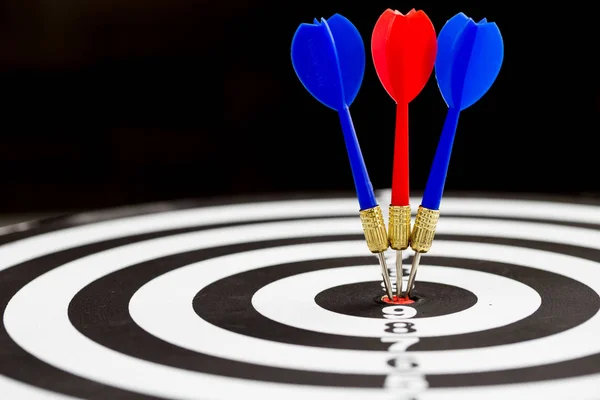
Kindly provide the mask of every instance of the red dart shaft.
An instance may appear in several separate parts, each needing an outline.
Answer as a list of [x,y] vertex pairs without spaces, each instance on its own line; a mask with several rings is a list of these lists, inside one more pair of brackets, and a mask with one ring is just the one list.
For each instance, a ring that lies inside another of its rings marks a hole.
[[397,104],[394,149],[392,185],[391,206],[405,206],[409,205],[409,159],[408,126],[408,103],[401,102]]

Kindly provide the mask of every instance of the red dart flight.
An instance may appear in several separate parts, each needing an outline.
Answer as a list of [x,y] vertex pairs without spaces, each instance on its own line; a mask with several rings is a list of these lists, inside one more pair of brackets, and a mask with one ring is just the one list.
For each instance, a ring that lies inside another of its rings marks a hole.
[[404,15],[398,11],[387,9],[379,18],[373,31],[371,44],[374,64],[379,78],[385,89],[397,104],[392,192],[392,205],[399,206],[409,205],[409,168],[408,145],[408,105],[422,90],[427,82],[433,70],[437,51],[437,39],[435,29],[428,16],[421,10],[417,11],[413,10]]
[[408,249],[410,236],[411,211],[409,201],[409,161],[408,128],[408,105],[423,89],[433,70],[437,52],[437,39],[435,29],[427,15],[422,11],[411,10],[407,15],[388,9],[378,19],[373,32],[371,42],[373,61],[379,78],[385,89],[397,104],[391,202],[389,209],[388,240],[391,248],[397,251],[396,258],[396,296],[400,299],[402,291],[402,250]]

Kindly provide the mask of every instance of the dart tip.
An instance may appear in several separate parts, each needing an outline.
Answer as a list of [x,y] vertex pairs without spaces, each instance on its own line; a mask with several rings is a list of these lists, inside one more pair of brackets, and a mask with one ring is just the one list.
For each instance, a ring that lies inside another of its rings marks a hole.
[[386,261],[385,256],[382,251],[381,253],[376,253],[381,269],[381,273],[383,280],[383,281],[387,295],[390,299],[394,297],[392,290],[392,286]]
[[402,297],[402,278],[403,274],[402,265],[402,250],[397,250],[396,253],[396,258],[395,262],[396,266],[396,297]]
[[411,300],[412,296],[412,291],[414,287],[414,283],[416,278],[417,271],[420,263],[421,253],[416,251],[413,261],[409,276],[408,283],[406,291],[406,298]]

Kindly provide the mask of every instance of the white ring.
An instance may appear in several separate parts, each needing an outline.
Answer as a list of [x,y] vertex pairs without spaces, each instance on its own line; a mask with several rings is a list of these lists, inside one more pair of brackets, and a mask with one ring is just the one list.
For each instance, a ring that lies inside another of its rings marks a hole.
[[[0,270],[31,259],[62,250],[103,240],[160,230],[231,221],[303,216],[329,215],[356,209],[355,201],[346,199],[334,199],[330,201],[288,202],[205,208],[197,210],[185,210],[97,223],[40,235],[4,245],[0,249]],[[188,378],[197,383],[202,380],[200,386],[182,386],[178,398],[188,398],[189,390],[198,389],[195,393],[203,392],[206,387],[221,387],[225,398],[237,391],[246,395],[258,394],[261,398],[273,397],[300,398],[309,395],[326,396],[330,398],[363,398],[368,395],[374,398],[388,398],[379,390],[329,389],[319,388],[315,391],[302,386],[267,384],[204,375],[201,379],[195,374],[142,361],[108,350],[90,341],[85,344],[93,353],[104,352],[103,361],[130,364],[132,368],[147,367],[157,373],[161,371],[171,374],[177,371],[179,378],[172,376],[173,381],[165,381],[170,387],[169,393],[178,392],[178,385]],[[451,213],[461,212],[473,216],[477,215],[517,217],[522,216],[546,219],[597,223],[600,219],[600,207],[569,204],[559,205],[552,203],[506,200],[445,199],[442,212]],[[566,379],[540,384],[535,383],[510,386],[519,390],[520,395],[535,398],[556,395],[562,389],[564,395],[575,392],[584,384],[598,384],[598,376],[594,375],[586,378]],[[544,225],[544,240],[598,248],[598,231],[566,228],[552,225]],[[79,360],[63,359],[71,352],[43,355],[45,349],[41,348],[41,358],[49,360],[52,365],[65,368],[73,373],[93,378],[94,373],[83,367],[79,373]],[[490,398],[501,398],[505,387],[470,388],[468,393],[484,394]],[[481,225],[486,228],[479,234],[488,235],[495,233],[502,236],[494,227],[498,221],[484,221]],[[19,338],[12,337],[19,343],[30,342],[29,334],[51,347],[56,343],[47,343],[34,332],[30,332]],[[513,230],[508,237],[529,239],[537,237],[528,228],[526,233]],[[425,399],[437,393],[452,393],[450,389],[431,389],[418,397]],[[141,392],[155,394],[155,385],[147,385],[149,380],[141,384]],[[89,341],[74,330],[69,336],[79,343]],[[12,383],[8,380],[0,380],[0,392],[6,393]],[[97,270],[91,277],[98,277],[111,272],[102,267],[99,276]],[[87,269],[83,267],[73,273],[77,275]],[[66,312],[65,308],[58,313],[61,319]],[[77,283],[82,281],[74,276],[68,276]],[[26,326],[32,316],[24,316]],[[355,233],[360,233],[360,227],[357,223]],[[90,278],[90,274],[85,274],[83,282]],[[64,300],[62,296],[57,296],[59,304]],[[108,383],[116,386],[120,379]],[[597,268],[597,264],[589,262],[590,267]],[[150,247],[142,248],[141,252],[147,252]],[[29,293],[26,285],[23,294]],[[9,326],[5,313],[5,325]],[[126,383],[126,387],[138,386]],[[116,269],[127,266],[126,262]],[[69,342],[65,339],[57,344]],[[30,300],[36,300],[36,293]],[[8,312],[12,306],[9,302]]]
[[[382,316],[378,318],[369,318],[339,314],[320,307],[314,300],[317,294],[332,287],[348,284],[369,281],[373,275],[373,265],[318,270],[295,275],[274,281],[258,290],[252,298],[252,304],[257,311],[267,318],[286,325],[302,329],[337,335],[371,337],[382,337]],[[422,337],[448,336],[486,330],[510,324],[527,317],[536,311],[542,303],[538,293],[530,287],[520,282],[499,275],[473,270],[428,265],[425,256],[419,274],[419,281],[439,283],[457,286],[472,292],[477,296],[477,303],[468,309],[442,316],[421,318],[416,322],[419,327],[419,333],[409,336]],[[146,293],[147,299],[137,301],[142,304],[158,293],[168,293],[175,288],[161,286],[162,279],[158,278],[151,282],[153,289],[152,293]],[[195,279],[206,267],[198,263]],[[481,318],[488,313],[493,313],[495,318]],[[263,259],[270,260],[269,252],[265,251]],[[246,257],[244,253],[239,253],[240,263]],[[181,275],[180,279],[189,279]]]

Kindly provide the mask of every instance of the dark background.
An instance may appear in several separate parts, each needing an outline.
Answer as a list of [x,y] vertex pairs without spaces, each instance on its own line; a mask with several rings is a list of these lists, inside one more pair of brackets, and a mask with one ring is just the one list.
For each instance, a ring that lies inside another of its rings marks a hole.
[[[290,61],[290,43],[297,25],[317,17],[328,17],[337,12],[349,18],[364,36],[369,59],[363,87],[351,108],[358,135],[374,186],[383,189],[391,184],[394,105],[378,81],[370,59],[370,35],[377,18],[388,7],[406,12],[415,7],[428,13],[438,32],[446,21],[461,10],[476,20],[486,17],[500,26],[505,42],[505,62],[496,83],[481,101],[462,114],[446,187],[447,191],[472,191],[568,193],[600,193],[600,182],[597,177],[600,91],[597,67],[599,37],[593,12],[577,6],[577,2],[556,5],[500,2],[374,1],[305,1],[77,0],[1,0],[0,5],[0,93],[3,99],[0,117],[0,208],[1,212],[103,207],[180,198],[271,192],[354,190],[337,115],[314,100],[297,80]],[[411,188],[416,192],[423,189],[447,109],[433,79],[411,105]]]

